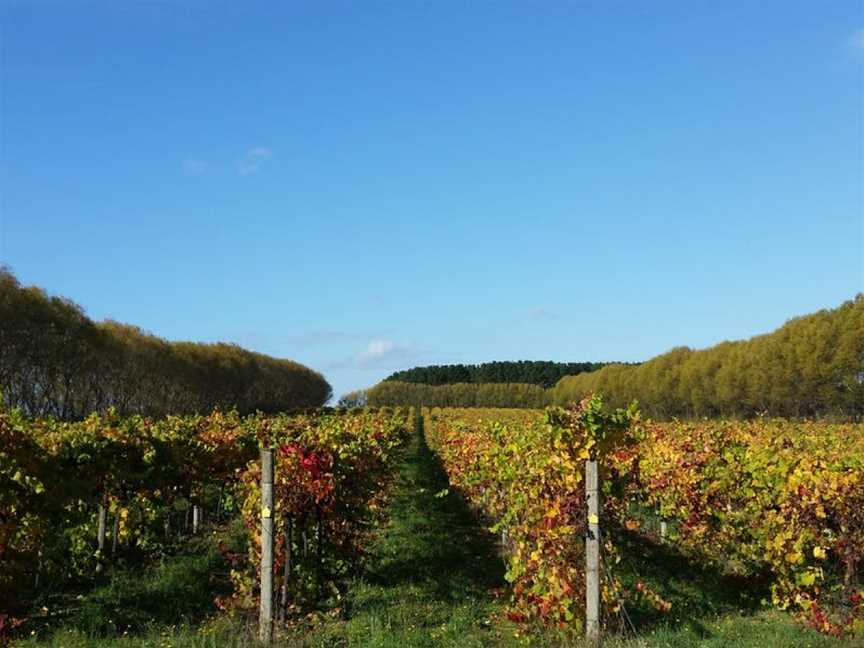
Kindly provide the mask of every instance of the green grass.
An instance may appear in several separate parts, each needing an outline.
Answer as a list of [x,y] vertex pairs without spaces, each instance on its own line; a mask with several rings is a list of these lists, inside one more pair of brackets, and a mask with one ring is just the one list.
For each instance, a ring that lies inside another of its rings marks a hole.
[[[145,569],[118,568],[109,575],[106,581],[85,594],[77,596],[64,592],[45,597],[47,615],[34,617],[27,627],[34,635],[47,637],[56,632],[70,636],[86,637],[95,644],[98,638],[108,645],[113,637],[135,635],[151,632],[157,627],[160,634],[167,628],[202,622],[214,613],[214,597],[231,594],[232,587],[224,561],[211,538],[200,537],[189,541],[181,552]],[[221,534],[230,538],[233,545],[242,540],[237,527],[219,530]],[[58,624],[62,626],[62,631],[55,631]]]
[[364,576],[351,585],[345,607],[345,621],[326,623],[320,628],[304,629],[303,636],[296,632],[288,638],[293,644],[307,646],[378,646],[382,648],[413,646],[486,646],[496,641],[501,631],[488,621],[503,605],[492,596],[491,591],[504,585],[504,565],[497,556],[492,536],[479,525],[464,501],[452,492],[442,497],[436,495],[448,487],[447,479],[436,457],[420,438],[415,438],[406,455],[389,509],[389,521],[377,531]]
[[107,636],[122,632],[139,632],[148,626],[196,622],[212,613],[214,596],[230,594],[232,585],[222,574],[221,556],[209,547],[204,547],[202,553],[177,557],[152,570],[146,579],[135,573],[124,572],[113,577],[107,585],[96,590],[85,598],[74,619],[75,626],[90,636]]
[[[376,531],[362,575],[350,583],[340,609],[322,610],[278,637],[274,645],[304,648],[547,647],[582,645],[580,641],[564,642],[553,636],[513,636],[517,628],[502,616],[506,601],[494,594],[504,586],[504,567],[492,538],[457,494],[435,495],[449,486],[437,458],[419,437],[406,449],[390,503],[387,522]],[[86,598],[81,612],[60,630],[43,629],[37,637],[15,644],[35,648],[116,648],[123,647],[242,648],[254,646],[254,622],[251,618],[216,616],[211,602],[218,588],[228,585],[217,554],[202,545],[200,554],[180,556],[142,575],[121,574]],[[643,605],[630,605],[630,612],[639,632],[639,639],[611,637],[603,643],[606,648],[828,648],[864,646],[864,641],[831,639],[800,627],[786,614],[761,608],[758,601],[765,595],[765,582],[736,580],[693,565],[663,545],[652,544],[637,536],[626,536],[618,572],[626,584],[641,578],[674,604],[671,613],[662,616]],[[119,622],[130,626],[128,637],[115,628]]]

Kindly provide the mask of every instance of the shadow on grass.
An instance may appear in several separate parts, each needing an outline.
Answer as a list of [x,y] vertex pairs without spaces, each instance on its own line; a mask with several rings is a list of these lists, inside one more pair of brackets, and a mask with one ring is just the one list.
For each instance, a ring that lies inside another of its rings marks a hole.
[[166,558],[163,563],[142,572],[138,569],[118,569],[105,584],[94,589],[83,597],[80,606],[65,623],[66,627],[74,628],[94,637],[105,637],[125,632],[136,634],[155,626],[168,626],[183,623],[194,623],[216,612],[214,600],[217,596],[228,595],[232,590],[228,565],[214,546],[206,538],[189,544],[182,554]]
[[489,589],[504,585],[504,566],[497,554],[495,538],[478,520],[463,498],[453,492],[442,493],[450,485],[439,459],[427,446],[421,431],[409,447],[390,509],[390,519],[372,550],[372,560],[367,570],[366,581],[372,586],[397,595],[407,590],[415,597],[434,603],[450,604],[489,598]]
[[635,591],[635,583],[640,580],[673,605],[669,613],[661,613],[643,600],[627,605],[628,612],[637,632],[641,633],[661,625],[669,628],[686,627],[706,638],[711,635],[704,624],[705,620],[728,614],[751,616],[761,609],[761,601],[770,597],[770,580],[767,574],[751,577],[724,574],[719,569],[693,562],[669,545],[657,542],[644,535],[624,531],[615,533],[615,542],[622,556],[622,562],[616,570],[626,591]]
[[[230,567],[209,538],[203,537],[187,543],[179,554],[166,557],[161,563],[142,570],[140,565],[133,567],[115,567],[102,584],[74,598],[71,592],[57,593],[56,604],[70,609],[56,616],[32,620],[36,630],[49,633],[58,628],[79,631],[90,637],[108,637],[126,633],[133,635],[150,631],[153,627],[195,623],[217,612],[214,598],[230,594],[233,589],[230,578]],[[233,528],[227,529],[231,547],[242,541],[241,530]]]

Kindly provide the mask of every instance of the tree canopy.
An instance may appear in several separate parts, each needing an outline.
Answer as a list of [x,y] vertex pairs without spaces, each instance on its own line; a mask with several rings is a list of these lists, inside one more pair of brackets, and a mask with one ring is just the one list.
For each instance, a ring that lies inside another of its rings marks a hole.
[[383,381],[365,392],[368,404],[372,406],[413,406],[444,407],[541,408],[550,404],[551,392],[541,386],[522,383],[460,383],[441,385],[430,385],[391,381]]
[[92,412],[114,408],[122,414],[138,413],[155,416],[208,412],[216,408],[237,408],[242,414],[258,410],[269,413],[290,409],[320,406],[330,398],[332,388],[320,374],[296,362],[255,353],[227,343],[170,342],[130,325],[112,321],[92,322],[80,307],[68,299],[48,295],[38,287],[23,287],[8,269],[0,267],[0,398],[7,407],[18,407],[29,416],[52,416],[64,419],[79,419]]
[[430,385],[448,385],[462,383],[488,384],[507,383],[522,383],[550,387],[556,384],[563,376],[580,374],[597,370],[607,363],[536,361],[523,360],[519,361],[496,361],[478,364],[460,364],[424,366],[396,372],[387,377],[384,381],[390,381]]
[[[835,418],[859,421],[864,415],[864,294],[839,306],[790,320],[776,331],[741,341],[724,342],[702,351],[679,346],[642,364],[608,363],[495,362],[482,365],[454,365],[421,367],[394,374],[364,393],[370,405],[413,405],[465,407],[537,407],[575,402],[592,393],[601,393],[611,407],[624,407],[635,398],[644,413],[658,419],[716,417],[748,418],[760,415],[800,418]],[[551,366],[556,370],[574,371],[574,375],[565,375],[551,389],[542,389],[548,381],[542,373]],[[593,372],[583,369],[593,364],[601,367]],[[510,375],[519,375],[511,382],[505,382]]]
[[791,417],[833,417],[859,420],[864,414],[864,294],[837,307],[792,319],[772,333],[756,336],[748,340],[721,343],[703,351],[679,346],[638,366],[610,365],[595,372],[563,378],[552,390],[555,403],[574,402],[590,392],[601,392],[611,406],[621,406],[637,398],[643,411],[656,418],[733,416],[749,417],[761,414]]

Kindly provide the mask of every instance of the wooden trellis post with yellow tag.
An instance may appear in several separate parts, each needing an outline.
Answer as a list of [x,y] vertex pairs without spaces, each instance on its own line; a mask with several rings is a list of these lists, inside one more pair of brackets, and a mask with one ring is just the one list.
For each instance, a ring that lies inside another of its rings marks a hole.
[[586,638],[590,644],[596,646],[600,646],[600,522],[599,518],[600,506],[599,467],[596,457],[592,457],[586,460],[585,469],[586,495],[588,525],[585,543],[586,551]]
[[270,449],[262,449],[260,454],[261,468],[261,555],[260,578],[259,640],[266,645],[270,645],[272,638],[273,616],[273,582],[274,526],[273,512],[274,504],[274,451]]

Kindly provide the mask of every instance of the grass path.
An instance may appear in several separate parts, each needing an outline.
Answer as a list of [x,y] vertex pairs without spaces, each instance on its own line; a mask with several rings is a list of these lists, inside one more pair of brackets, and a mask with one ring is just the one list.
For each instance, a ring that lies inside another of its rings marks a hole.
[[490,617],[501,611],[503,603],[495,600],[492,591],[505,585],[503,562],[498,558],[492,536],[479,525],[462,498],[452,493],[440,495],[449,485],[437,458],[419,436],[412,440],[400,469],[387,524],[379,529],[370,551],[370,558],[365,575],[352,584],[346,608],[346,621],[326,626],[307,635],[302,643],[313,646],[440,647],[480,647],[500,643],[505,631],[489,623]]

